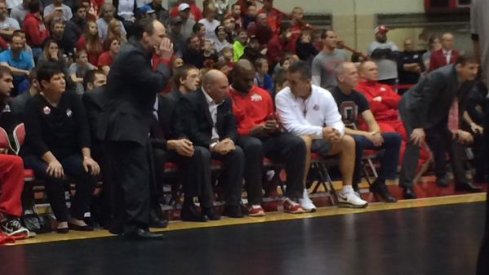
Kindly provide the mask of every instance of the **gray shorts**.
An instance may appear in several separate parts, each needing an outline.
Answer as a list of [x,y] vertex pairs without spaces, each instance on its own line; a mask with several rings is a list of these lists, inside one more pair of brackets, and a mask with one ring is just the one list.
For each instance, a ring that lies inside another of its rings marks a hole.
[[332,147],[332,144],[327,141],[323,139],[314,139],[312,143],[311,151],[325,157],[328,156],[329,153]]

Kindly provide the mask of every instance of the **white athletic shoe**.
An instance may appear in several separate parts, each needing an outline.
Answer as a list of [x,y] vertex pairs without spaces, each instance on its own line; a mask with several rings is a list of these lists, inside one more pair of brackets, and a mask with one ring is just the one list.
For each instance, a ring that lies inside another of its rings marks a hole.
[[357,208],[363,208],[367,206],[368,202],[362,199],[353,192],[340,192],[337,194],[338,200],[338,207]]
[[303,197],[299,199],[299,202],[305,212],[314,212],[316,211],[316,207],[313,203],[311,199],[309,197],[307,189],[304,189],[303,196]]

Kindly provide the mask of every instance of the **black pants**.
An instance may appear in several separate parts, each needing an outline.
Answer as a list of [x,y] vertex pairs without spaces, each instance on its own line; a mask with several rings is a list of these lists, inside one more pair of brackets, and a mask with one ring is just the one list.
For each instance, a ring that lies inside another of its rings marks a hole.
[[[72,217],[76,219],[83,219],[85,213],[89,210],[92,194],[96,181],[96,179],[84,170],[83,163],[83,158],[81,154],[75,154],[67,157],[58,159],[62,166],[65,174],[72,178],[76,181],[76,192],[71,202],[70,212]],[[68,210],[66,204],[64,182],[63,180],[54,178],[48,175],[46,171],[48,164],[38,156],[30,155],[24,157],[24,163],[27,168],[34,170],[35,176],[43,180],[45,185],[48,200],[51,206],[55,216],[58,222],[64,222],[68,221]]]
[[219,184],[223,184],[225,191],[225,199],[226,205],[231,206],[239,206],[241,202],[241,190],[243,179],[244,155],[243,150],[238,146],[236,146],[236,150],[232,151],[225,155],[220,155],[216,153],[212,153],[206,149],[202,150],[204,157],[208,162],[206,163],[211,163],[211,159],[213,159],[221,161],[223,166],[222,172],[219,178]]
[[112,170],[111,205],[111,211],[114,218],[113,222],[111,226],[111,231],[115,233],[132,232],[139,228],[148,229],[150,206],[150,189],[154,182],[153,152],[148,138],[144,146],[134,142],[122,141],[119,142],[111,141],[106,142],[106,157]]
[[158,148],[153,148],[157,179],[156,187],[152,194],[152,202],[157,201],[162,195],[163,184],[165,179],[164,174],[164,164],[169,161],[177,164],[178,166],[179,177],[182,181],[185,200],[190,201],[197,196],[202,207],[213,207],[213,194],[211,182],[211,173],[209,155],[204,147],[194,146],[194,155],[191,157],[185,157],[178,154],[174,151],[168,151]]
[[237,142],[243,149],[245,156],[245,171],[244,176],[248,197],[249,204],[260,204],[262,200],[263,158],[265,156],[277,162],[285,163],[285,170],[287,174],[287,187],[285,196],[294,199],[301,198],[304,190],[304,175],[306,148],[304,141],[300,137],[285,133],[281,133],[271,137],[259,139],[259,138],[248,136],[239,137]]
[[[450,162],[456,184],[463,184],[467,182],[464,166],[464,147],[456,142],[453,138],[452,134],[448,129],[446,123],[441,123],[429,129],[425,129],[426,139],[428,145],[433,154],[435,165],[435,172],[437,177],[443,177],[446,173],[446,152],[449,152]],[[403,164],[400,175],[400,185],[404,187],[413,187],[413,183],[419,158],[420,148],[411,142],[408,142],[404,155]],[[406,128],[409,137],[413,130],[407,123]]]

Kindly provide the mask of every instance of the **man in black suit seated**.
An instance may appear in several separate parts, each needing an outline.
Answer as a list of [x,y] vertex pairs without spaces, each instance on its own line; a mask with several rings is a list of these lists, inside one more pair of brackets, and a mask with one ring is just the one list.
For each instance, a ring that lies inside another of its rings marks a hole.
[[[169,95],[165,96],[158,95],[156,100],[154,114],[154,120],[151,129],[152,145],[155,158],[155,162],[157,181],[155,196],[156,197],[152,199],[157,201],[159,197],[162,197],[162,184],[164,181],[164,164],[168,161],[175,162],[178,166],[184,189],[184,201],[181,212],[181,219],[185,221],[191,221],[204,222],[208,219],[213,220],[218,220],[221,218],[213,211],[213,196],[211,182],[210,160],[206,154],[207,149],[199,146],[195,146],[186,138],[181,134],[181,130],[177,106],[185,94],[191,93],[197,90],[199,82],[199,70],[192,66],[185,65],[175,70],[174,78],[177,89]],[[193,201],[194,197],[199,197],[202,212],[199,213]]]
[[[206,158],[206,153],[207,149],[199,146],[194,146],[191,141],[179,134],[177,128],[178,118],[175,111],[176,106],[175,101],[168,96],[164,96],[158,95],[155,113],[155,120],[151,128],[152,143],[157,177],[157,182],[155,196],[156,197],[152,199],[157,201],[162,195],[162,183],[164,178],[163,171],[165,162],[169,161],[177,164],[179,171],[179,177],[183,182],[184,200],[181,212],[181,219],[187,221],[206,222],[208,217],[211,220],[218,220],[221,218],[213,211],[213,196],[210,175],[210,159]],[[198,211],[193,201],[194,197],[198,197],[200,202],[202,211]]]
[[[400,184],[404,189],[403,198],[410,199],[416,197],[413,188],[413,181],[419,156],[419,146],[425,142],[425,138],[433,154],[435,162],[435,171],[438,183],[443,182],[439,180],[445,178],[445,151],[449,152],[451,165],[453,170],[455,181],[455,189],[461,191],[477,192],[482,191],[470,183],[466,176],[463,160],[464,149],[460,144],[472,143],[473,139],[471,134],[459,128],[461,119],[465,106],[467,96],[473,85],[473,80],[476,78],[479,66],[475,58],[471,56],[459,58],[455,64],[446,66],[431,72],[414,87],[405,93],[400,103],[399,110],[407,131],[410,136],[410,140],[406,148],[400,178]],[[448,182],[443,184],[447,186]]]
[[237,138],[237,131],[235,119],[232,110],[232,105],[231,101],[228,97],[228,91],[229,83],[227,78],[222,72],[215,70],[211,70],[203,76],[201,89],[185,96],[180,110],[182,127],[184,135],[192,142],[194,146],[200,146],[206,149],[202,152],[210,162],[210,158],[222,161],[223,169],[219,182],[224,185],[226,206],[222,215],[237,218],[243,217],[240,204],[241,200],[241,189],[243,178],[244,155],[241,147],[234,145]]

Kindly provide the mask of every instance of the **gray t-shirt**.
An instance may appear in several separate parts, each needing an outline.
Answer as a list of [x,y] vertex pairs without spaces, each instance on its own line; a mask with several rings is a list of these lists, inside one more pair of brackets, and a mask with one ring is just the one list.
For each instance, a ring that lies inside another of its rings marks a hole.
[[337,64],[344,62],[348,60],[348,55],[342,50],[336,49],[331,53],[326,53],[322,51],[313,59],[312,66],[312,84],[319,86],[323,88],[331,91],[331,89],[337,86],[337,81],[336,76],[334,71]]
[[[374,59],[373,61],[377,64],[378,68],[379,76],[379,80],[398,79],[397,64],[394,60],[388,59]],[[375,41],[369,45],[368,49],[368,53],[369,57],[376,49],[389,49],[389,48],[393,51],[399,51],[398,47],[392,42],[388,40],[386,43],[382,43]]]
[[[68,21],[73,17],[72,12],[70,7],[64,4],[61,5],[62,10],[62,14],[63,18],[64,21]],[[53,13],[54,13],[55,9],[56,9],[53,3],[44,8],[44,16],[47,16]]]
[[10,16],[14,19],[18,21],[19,24],[22,24],[26,15],[29,13],[29,10],[24,8],[22,5],[15,6],[17,7],[12,8]]
[[4,21],[0,21],[0,29],[3,30],[11,30],[9,29],[15,30],[19,30],[20,28],[20,26],[16,19],[12,19],[14,18],[6,17]]
[[471,33],[478,35],[479,42],[480,46],[481,58],[481,65],[482,77],[486,84],[489,84],[489,1],[483,0],[472,0],[471,15]]

